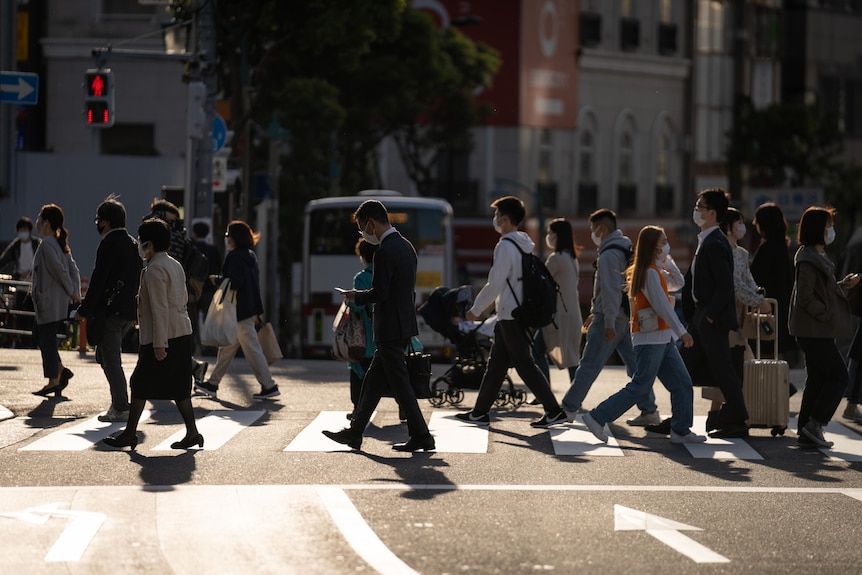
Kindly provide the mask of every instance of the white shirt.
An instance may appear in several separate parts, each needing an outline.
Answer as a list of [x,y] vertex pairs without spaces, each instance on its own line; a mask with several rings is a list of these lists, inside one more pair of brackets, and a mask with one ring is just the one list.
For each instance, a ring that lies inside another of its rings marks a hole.
[[32,270],[34,253],[32,241],[22,242],[18,243],[20,247],[17,265],[17,273],[22,277],[27,276]]
[[[648,332],[632,332],[631,336],[633,345],[662,345],[679,338],[687,332],[676,313],[667,293],[662,286],[658,273],[653,269],[649,267],[645,279],[643,293],[648,301],[659,317],[669,325],[671,329],[656,330]],[[669,290],[674,286],[683,283],[683,276],[672,259],[668,257],[664,262],[656,261],[655,263],[661,271]]]

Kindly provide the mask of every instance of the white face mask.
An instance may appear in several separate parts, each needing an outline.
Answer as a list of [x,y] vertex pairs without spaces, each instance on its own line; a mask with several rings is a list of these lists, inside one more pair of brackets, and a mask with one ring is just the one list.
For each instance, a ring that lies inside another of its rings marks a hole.
[[[366,233],[363,228],[361,232],[362,238],[368,243],[372,245],[379,245],[380,241],[376,236],[377,235]],[[366,225],[367,228],[368,221]]]
[[31,237],[31,233],[28,231],[20,231],[22,232],[18,232],[17,236],[19,240],[24,241],[29,241]]
[[146,254],[147,250],[144,246],[150,243],[151,242],[145,242],[141,244],[140,245],[139,243],[137,247],[139,256],[142,260],[147,260]]
[[545,241],[548,248],[555,251],[557,242],[556,239],[556,235],[552,233],[548,233],[545,238]]
[[591,232],[591,238],[594,244],[598,247],[601,245],[602,239],[602,238],[597,235],[596,231],[592,231],[594,232]]
[[835,239],[836,235],[833,225],[826,228],[824,240],[826,245],[831,244]]
[[670,247],[668,243],[665,243],[661,248],[660,252],[659,257],[658,256],[659,261],[665,261],[668,256],[670,253]]
[[702,227],[704,225],[705,221],[703,217],[700,212],[696,208],[693,212],[693,216],[692,217],[693,221],[698,227]]
[[747,231],[745,224],[740,221],[734,224],[732,230],[733,234],[737,240],[741,240],[745,235]]
[[493,219],[492,217],[492,222],[494,230],[498,233],[502,233],[502,229],[498,222],[497,218],[495,216]]

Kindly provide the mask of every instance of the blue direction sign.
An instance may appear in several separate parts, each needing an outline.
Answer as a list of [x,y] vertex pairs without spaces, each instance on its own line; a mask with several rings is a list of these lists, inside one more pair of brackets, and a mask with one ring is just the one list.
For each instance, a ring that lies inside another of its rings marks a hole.
[[4,71],[0,73],[0,103],[8,103],[28,105],[35,105],[38,101],[38,88],[39,78],[38,74],[21,72],[8,72]]
[[225,120],[220,115],[216,113],[213,119],[213,141],[214,147],[213,152],[216,153],[220,151],[225,145],[227,136],[227,126]]

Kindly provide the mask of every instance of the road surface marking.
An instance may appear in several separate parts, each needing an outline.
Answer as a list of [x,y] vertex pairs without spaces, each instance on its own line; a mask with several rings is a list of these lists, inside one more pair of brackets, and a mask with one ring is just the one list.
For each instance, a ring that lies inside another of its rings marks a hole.
[[43,559],[47,562],[64,562],[79,561],[88,546],[106,519],[106,515],[94,512],[82,511],[60,510],[58,502],[26,509],[22,512],[2,513],[0,516],[18,519],[32,524],[45,525],[50,517],[58,517],[70,519],[69,523]]
[[[91,447],[106,437],[125,428],[126,422],[99,422],[96,416],[73,426],[65,426],[19,449],[19,451],[82,451]],[[151,417],[155,410],[144,409],[140,421],[145,421]]]
[[[242,430],[251,425],[266,413],[262,410],[214,410],[196,422],[197,429],[204,437],[206,450],[215,450],[222,446]],[[181,440],[186,434],[184,426],[181,429],[153,448],[153,451],[160,451],[171,450],[171,443]]]
[[[322,434],[323,430],[337,431],[349,426],[350,422],[346,417],[349,412],[345,411],[321,411],[314,420],[299,433],[287,446],[283,451],[302,452],[327,452],[352,451],[348,446],[336,443]],[[373,419],[377,412],[373,412],[369,422]]]
[[730,560],[686,536],[679,532],[683,530],[700,531],[703,529],[616,504],[614,508],[615,531],[642,530],[697,563],[729,563]]
[[582,415],[576,415],[576,424],[550,427],[549,432],[555,454],[559,456],[624,456],[624,453],[610,431],[609,427],[605,425],[605,431],[608,435],[608,443],[602,443],[591,433],[582,420]]
[[340,488],[319,486],[316,491],[334,522],[345,539],[357,554],[375,570],[382,575],[420,575],[400,559],[384,544],[358,511],[344,491]]
[[452,453],[487,453],[489,437],[489,426],[481,426],[460,420],[455,417],[456,411],[433,411],[429,423],[429,430],[434,437],[437,452]]
[[[711,438],[707,436],[707,442],[698,444],[683,444],[694,458],[722,459],[763,460],[762,456],[743,439],[725,439]],[[691,430],[695,433],[705,434],[706,416],[695,416]]]
[[[862,460],[862,442],[859,434],[853,429],[835,420],[831,420],[823,429],[825,439],[834,443],[834,446],[830,449],[820,449],[820,451],[828,456],[831,460],[836,461],[858,462]],[[798,429],[798,417],[791,417],[787,427],[794,431]]]

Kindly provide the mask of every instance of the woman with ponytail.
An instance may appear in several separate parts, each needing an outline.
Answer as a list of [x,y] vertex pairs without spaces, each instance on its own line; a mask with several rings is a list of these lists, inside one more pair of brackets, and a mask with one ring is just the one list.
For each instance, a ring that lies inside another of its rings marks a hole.
[[47,384],[33,394],[47,397],[52,393],[59,398],[74,373],[64,366],[59,358],[57,333],[61,323],[67,316],[70,303],[80,304],[80,275],[68,244],[68,233],[64,226],[64,215],[62,209],[53,203],[43,206],[36,221],[36,230],[43,238],[34,255],[31,290],[31,296],[36,314],[34,334],[41,351],[44,375],[48,380]]

